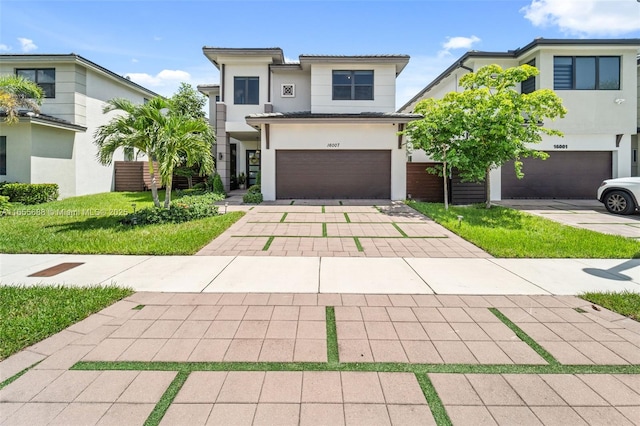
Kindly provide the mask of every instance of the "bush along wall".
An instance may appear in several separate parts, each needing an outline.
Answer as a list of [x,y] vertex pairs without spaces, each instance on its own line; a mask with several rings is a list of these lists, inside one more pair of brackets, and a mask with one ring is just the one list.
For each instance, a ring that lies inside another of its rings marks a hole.
[[13,203],[32,204],[39,204],[57,200],[59,196],[59,186],[56,184],[37,184],[15,183],[3,184],[0,190],[0,194],[9,197],[9,201]]
[[263,196],[261,193],[261,185],[252,185],[248,190],[246,194],[244,194],[243,199],[244,204],[260,204],[263,200]]

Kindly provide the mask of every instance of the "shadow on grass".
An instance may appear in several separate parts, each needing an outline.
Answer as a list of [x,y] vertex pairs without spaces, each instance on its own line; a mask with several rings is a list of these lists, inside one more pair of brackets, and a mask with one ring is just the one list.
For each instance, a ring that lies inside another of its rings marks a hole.
[[101,216],[99,217],[91,217],[86,219],[68,223],[47,225],[45,228],[54,229],[57,233],[72,231],[88,231],[102,229],[109,229],[115,232],[123,232],[133,230],[136,228],[134,227],[121,224],[120,221],[124,216]]
[[448,211],[444,209],[444,205],[440,203],[418,204],[411,205],[424,214],[439,222],[457,222],[459,216],[463,216],[461,220],[470,225],[474,226],[490,228],[498,228],[514,230],[522,229],[530,225],[526,223],[528,218],[524,216],[518,211],[493,205],[490,209],[486,209],[484,204],[475,204],[463,207],[450,206]]

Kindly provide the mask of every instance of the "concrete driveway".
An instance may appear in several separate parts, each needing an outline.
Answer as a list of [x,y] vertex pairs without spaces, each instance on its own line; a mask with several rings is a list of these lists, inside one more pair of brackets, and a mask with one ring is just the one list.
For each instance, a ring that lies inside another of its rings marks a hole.
[[220,236],[199,251],[197,255],[236,256],[388,257],[489,258],[489,254],[402,203],[380,200],[372,200],[365,206],[362,200],[349,201],[316,200],[312,202],[288,204],[279,203],[258,205],[250,209],[245,216]]
[[496,204],[528,212],[563,224],[609,234],[617,235],[640,240],[640,213],[628,216],[609,214],[601,202],[594,200],[507,200],[495,202]]

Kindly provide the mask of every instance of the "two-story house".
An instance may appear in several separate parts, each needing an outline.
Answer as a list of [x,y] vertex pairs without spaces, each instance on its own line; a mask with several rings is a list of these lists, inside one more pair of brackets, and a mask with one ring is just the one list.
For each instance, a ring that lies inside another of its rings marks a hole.
[[232,176],[247,175],[247,185],[254,184],[260,171],[262,192],[265,200],[308,198],[404,199],[406,192],[406,152],[401,139],[397,134],[405,124],[420,116],[395,112],[396,78],[408,63],[409,57],[405,55],[332,56],[322,55],[299,55],[299,62],[286,62],[281,48],[260,48],[256,49],[204,47],[202,51],[220,72],[220,84],[199,86],[199,90],[210,97],[210,119],[216,133],[216,167],[228,189]]
[[[96,159],[97,150],[93,140],[95,130],[101,125],[106,124],[115,113],[103,114],[102,110],[107,100],[118,97],[128,99],[135,103],[141,103],[157,94],[76,54],[2,54],[0,58],[0,74],[17,74],[35,82],[43,88],[45,94],[40,114],[23,110],[17,124],[9,125],[0,118],[0,181],[31,183],[58,183],[61,198],[110,191],[114,189],[114,166],[102,166]],[[113,160],[124,160],[124,152],[119,152]]]
[[[638,107],[638,88],[640,84],[638,58],[640,39],[595,39],[565,40],[540,38],[519,49],[506,52],[467,52],[398,111],[411,113],[417,102],[425,98],[441,98],[448,92],[462,90],[457,82],[466,73],[475,71],[488,64],[498,64],[504,68],[526,64],[536,66],[540,71],[539,75],[524,82],[517,88],[524,94],[543,88],[553,89],[569,112],[564,118],[543,125],[563,131],[564,137],[545,137],[535,148],[551,154],[547,160],[524,159],[524,179],[517,179],[511,164],[504,165],[501,169],[493,171],[491,177],[491,193],[494,200],[521,198],[578,198],[593,199],[601,181],[607,178],[637,175],[638,128],[640,124],[640,113]],[[410,156],[412,162],[429,162],[423,151],[413,151]]]

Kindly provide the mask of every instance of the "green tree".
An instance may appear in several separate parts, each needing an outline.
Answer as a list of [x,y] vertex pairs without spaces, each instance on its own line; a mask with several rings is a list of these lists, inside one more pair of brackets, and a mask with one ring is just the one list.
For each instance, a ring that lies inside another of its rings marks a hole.
[[39,107],[44,96],[44,91],[35,83],[21,76],[11,75],[2,75],[0,78],[0,108],[6,112],[6,121],[9,125],[18,122],[18,109],[23,108],[30,109],[39,114]]
[[490,181],[490,170],[503,166],[507,161],[514,160],[515,172],[518,178],[524,177],[521,158],[532,157],[546,159],[549,154],[533,149],[529,145],[541,142],[543,135],[563,136],[561,131],[544,127],[545,120],[553,120],[564,117],[566,111],[561,100],[551,89],[540,89],[528,94],[521,94],[516,89],[517,84],[537,75],[539,71],[534,67],[526,65],[504,69],[494,64],[480,68],[477,72],[467,74],[460,79],[460,86],[465,90],[446,94],[441,100],[426,99],[418,103],[414,112],[425,115],[423,119],[409,123],[405,132],[413,144],[434,156],[434,160],[441,161],[445,164],[445,175],[448,168],[456,168],[463,181],[487,181],[487,208],[491,207]]
[[137,153],[142,153],[146,155],[149,166],[149,173],[151,181],[151,189],[153,201],[156,207],[161,207],[159,199],[155,167],[154,162],[159,151],[160,145],[159,127],[154,117],[167,109],[167,101],[160,97],[155,97],[143,105],[137,105],[126,99],[118,98],[109,100],[103,109],[103,113],[118,112],[107,124],[98,127],[94,135],[94,143],[98,146],[97,160],[104,165],[110,165],[113,161],[113,157],[118,149],[133,149]]

